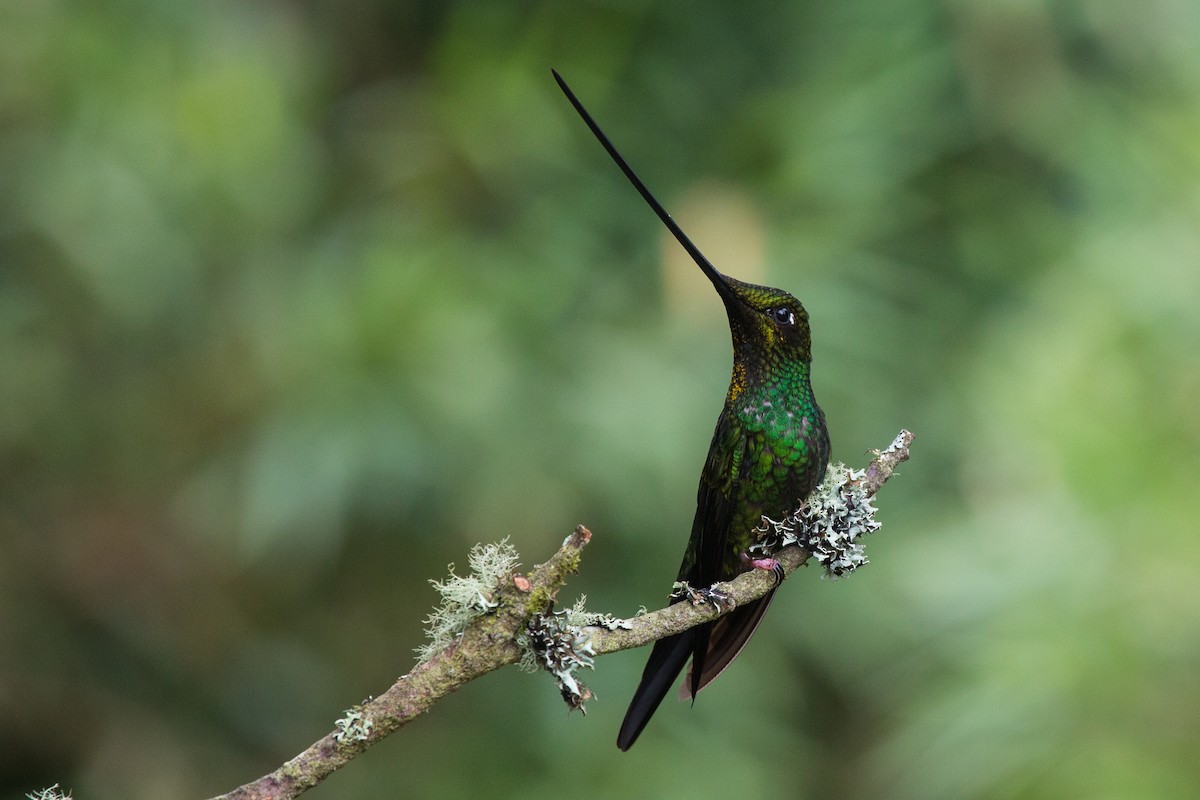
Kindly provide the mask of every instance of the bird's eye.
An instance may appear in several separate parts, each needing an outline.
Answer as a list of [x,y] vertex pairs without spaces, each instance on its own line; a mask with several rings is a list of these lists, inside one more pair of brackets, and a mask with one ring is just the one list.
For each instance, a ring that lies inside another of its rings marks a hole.
[[793,311],[786,307],[779,307],[768,312],[771,317],[777,322],[784,325],[793,325],[795,322],[795,316]]

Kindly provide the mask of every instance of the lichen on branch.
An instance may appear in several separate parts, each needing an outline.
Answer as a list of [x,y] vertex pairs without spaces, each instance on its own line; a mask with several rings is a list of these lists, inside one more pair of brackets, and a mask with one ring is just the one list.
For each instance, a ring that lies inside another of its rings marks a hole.
[[440,581],[431,579],[430,583],[441,597],[441,602],[425,619],[427,641],[416,649],[419,663],[427,661],[436,653],[444,649],[459,637],[472,620],[495,609],[498,605],[496,598],[502,580],[510,578],[520,562],[516,551],[507,537],[496,543],[475,545],[467,556],[471,572],[466,576],[456,575],[454,563],[447,566],[449,577]]
[[[507,541],[474,547],[469,556],[471,574],[459,577],[450,566],[450,578],[432,582],[442,601],[425,620],[429,639],[418,651],[419,663],[380,696],[369,699],[345,712],[327,735],[271,773],[212,800],[259,800],[297,797],[374,744],[432,707],[438,700],[485,673],[523,660],[544,663],[554,674],[569,703],[585,701],[590,693],[573,675],[579,667],[591,667],[596,656],[647,644],[712,620],[769,592],[775,585],[775,576],[756,569],[710,588],[729,602],[694,604],[685,602],[627,619],[583,611],[582,601],[567,611],[554,612],[555,595],[580,565],[582,551],[593,534],[580,524],[550,559],[524,575],[516,572],[519,562],[516,552]],[[851,471],[831,484],[831,491],[860,492],[859,511],[907,457],[913,434],[903,430],[886,450],[877,451],[864,471]],[[774,555],[786,575],[803,565],[811,554],[796,544],[788,544]],[[845,522],[840,527],[861,525],[852,539],[867,530],[860,517],[859,523]],[[542,646],[530,646],[533,638],[539,638]]]

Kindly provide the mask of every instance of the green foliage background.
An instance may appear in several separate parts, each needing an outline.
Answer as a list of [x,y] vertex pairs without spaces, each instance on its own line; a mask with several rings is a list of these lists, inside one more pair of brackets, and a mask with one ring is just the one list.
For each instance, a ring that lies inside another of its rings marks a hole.
[[427,583],[479,542],[510,536],[529,564],[546,557],[578,521],[596,533],[572,592],[588,593],[591,608],[626,615],[662,603],[689,531],[696,478],[729,374],[728,337],[720,304],[575,117],[549,76],[557,67],[692,236],[726,272],[793,290],[813,316],[816,392],[829,417],[836,457],[856,465],[904,426],[918,433],[913,460],[881,495],[885,528],[868,543],[873,565],[845,581],[823,583],[811,569],[789,581],[751,649],[693,708],[668,702],[629,755],[612,745],[645,652],[600,659],[589,714],[568,716],[548,677],[504,671],[474,683],[316,789],[311,797],[514,797],[1176,798],[1200,795],[1200,544],[1193,510],[1200,442],[1200,6],[1186,2],[891,0],[714,3],[214,2],[23,0],[0,9],[0,764],[0,797],[59,782],[84,799],[205,797],[259,776],[331,729],[340,713],[408,669],[434,594]]

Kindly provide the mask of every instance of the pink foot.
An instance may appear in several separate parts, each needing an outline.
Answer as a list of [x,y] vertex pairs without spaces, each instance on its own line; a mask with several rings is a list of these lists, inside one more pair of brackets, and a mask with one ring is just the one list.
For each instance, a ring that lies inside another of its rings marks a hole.
[[782,564],[773,558],[768,557],[760,558],[753,558],[747,553],[742,553],[742,562],[755,569],[759,569],[772,572],[775,577],[775,585],[778,586],[786,576]]

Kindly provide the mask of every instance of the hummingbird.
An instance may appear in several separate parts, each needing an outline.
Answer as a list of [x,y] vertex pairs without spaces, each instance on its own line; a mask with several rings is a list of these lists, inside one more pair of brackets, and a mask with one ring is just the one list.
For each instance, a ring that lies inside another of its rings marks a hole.
[[[776,586],[760,599],[737,608],[720,618],[655,642],[620,729],[617,744],[623,752],[632,746],[690,658],[691,666],[680,695],[691,699],[731,664],[758,627],[784,574],[777,560],[749,554],[768,521],[779,521],[800,507],[824,476],[831,452],[825,417],[815,399],[810,381],[811,337],[807,312],[794,295],[779,289],[742,282],[719,272],[659,203],[606,136],[557,71],[552,71],[557,83],[583,121],[635,188],[712,284],[726,309],[733,347],[732,376],[699,481],[697,507],[690,536],[677,579],[695,590],[731,579],[750,569],[774,571]],[[675,592],[670,602],[680,602],[687,594]]]

